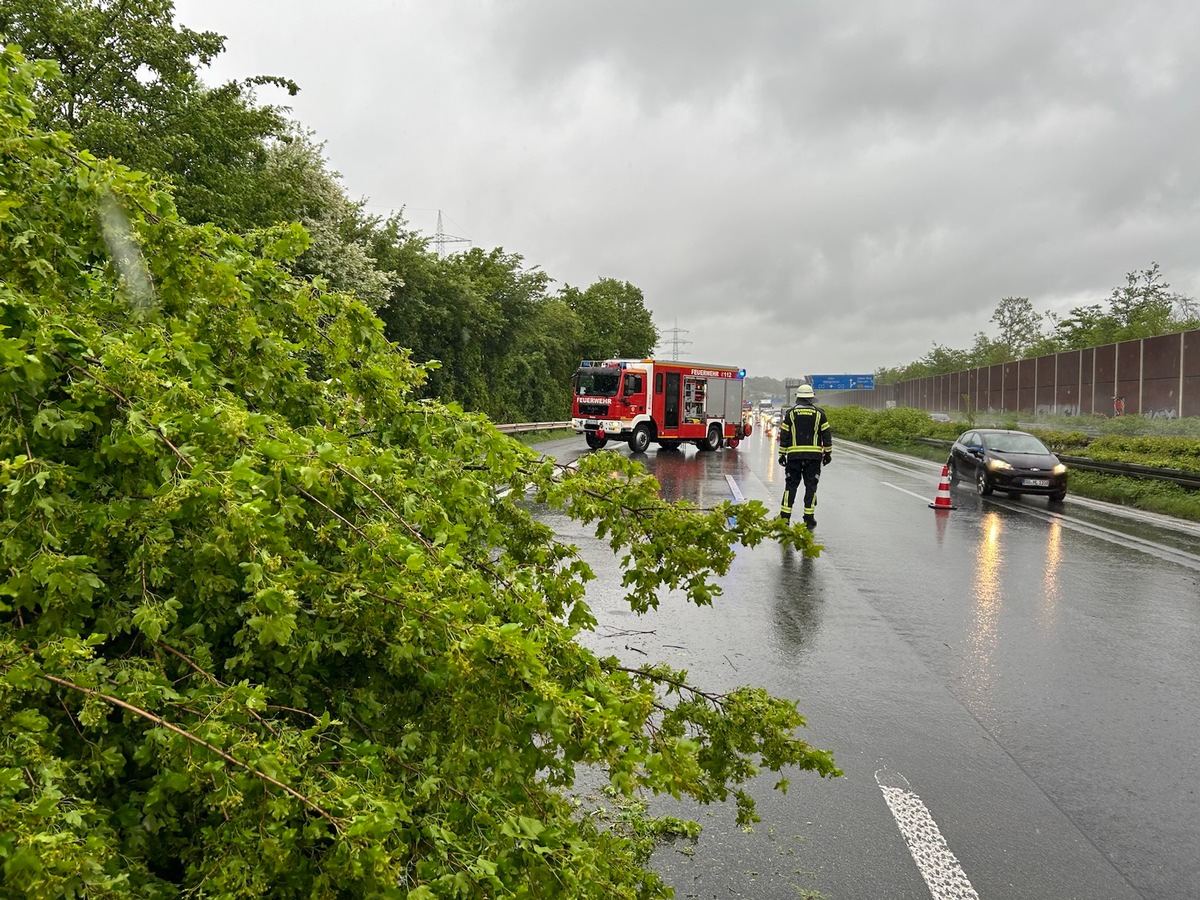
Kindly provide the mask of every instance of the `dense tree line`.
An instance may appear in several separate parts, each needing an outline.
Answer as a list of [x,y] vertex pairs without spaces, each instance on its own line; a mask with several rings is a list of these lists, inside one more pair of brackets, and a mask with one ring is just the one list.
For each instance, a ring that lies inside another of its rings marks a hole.
[[365,214],[365,202],[352,202],[324,158],[322,144],[289,117],[286,108],[257,103],[255,89],[270,85],[295,93],[300,87],[284,76],[261,75],[212,87],[205,84],[200,72],[224,50],[224,37],[212,32],[197,32],[175,23],[172,0],[5,0],[0,6],[0,36],[20,46],[27,57],[55,62],[59,77],[39,82],[34,100],[38,125],[67,132],[98,158],[114,158],[169,185],[181,216],[191,223],[210,223],[238,233],[292,221],[302,224],[311,238],[307,250],[288,264],[294,273],[319,278],[329,289],[353,293],[381,316],[388,338],[411,351],[415,359],[440,363],[422,391],[501,421],[558,420],[569,414],[569,380],[580,359],[595,356],[647,356],[659,337],[640,289],[620,279],[603,278],[586,288],[560,285],[517,253],[476,249],[442,258],[399,216],[383,219]]
[[1051,312],[1039,313],[1027,297],[1006,297],[999,302],[990,320],[998,329],[993,336],[978,332],[970,349],[955,349],[936,344],[924,357],[904,366],[877,369],[877,381],[889,383],[938,374],[944,374],[1021,359],[1200,328],[1200,308],[1194,300],[1172,291],[1155,261],[1145,270],[1127,272],[1125,284],[1114,288],[1106,301],[1074,307],[1062,317]]

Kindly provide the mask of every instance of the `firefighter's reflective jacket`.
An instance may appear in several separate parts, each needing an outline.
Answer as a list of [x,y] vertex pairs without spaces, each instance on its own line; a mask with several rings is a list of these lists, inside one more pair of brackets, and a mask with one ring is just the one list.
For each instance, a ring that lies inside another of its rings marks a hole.
[[794,406],[785,411],[780,424],[780,452],[789,456],[818,456],[832,448],[832,437],[830,423],[823,408],[800,401]]

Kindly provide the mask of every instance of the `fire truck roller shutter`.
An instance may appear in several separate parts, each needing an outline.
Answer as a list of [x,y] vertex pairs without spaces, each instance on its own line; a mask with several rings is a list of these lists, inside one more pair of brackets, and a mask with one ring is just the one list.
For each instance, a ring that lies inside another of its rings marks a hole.
[[739,379],[722,379],[727,386],[723,415],[726,422],[736,425],[742,421],[743,411],[743,381]]
[[709,418],[726,416],[725,412],[727,393],[727,380],[719,377],[708,378],[707,389],[707,398],[706,413]]

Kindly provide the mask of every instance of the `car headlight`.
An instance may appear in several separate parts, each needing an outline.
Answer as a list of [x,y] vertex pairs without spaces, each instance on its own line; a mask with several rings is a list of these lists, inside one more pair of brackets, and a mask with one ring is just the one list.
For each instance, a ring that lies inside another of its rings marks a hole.
[[1067,473],[1067,466],[1060,462],[1051,469],[1052,473],[1056,475],[1061,475]]
[[994,471],[1004,471],[1011,470],[1013,467],[1007,461],[1000,459],[990,459],[987,463],[988,468]]

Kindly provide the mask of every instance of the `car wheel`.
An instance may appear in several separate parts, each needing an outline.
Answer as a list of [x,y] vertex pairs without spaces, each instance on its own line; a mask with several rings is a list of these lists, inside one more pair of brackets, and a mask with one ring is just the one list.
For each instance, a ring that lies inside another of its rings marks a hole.
[[951,486],[959,484],[960,479],[955,460],[951,457],[947,463],[948,477],[949,483]]
[[981,496],[987,496],[993,494],[993,488],[987,478],[985,469],[981,466],[976,477],[976,487],[977,493]]
[[1057,504],[1064,502],[1066,495],[1066,491],[1062,491],[1049,495],[1049,502]]
[[632,452],[637,453],[644,453],[650,444],[650,433],[649,429],[646,425],[643,424],[636,426],[628,442]]
[[588,432],[586,435],[586,441],[588,446],[592,449],[599,449],[605,446],[607,442],[606,438],[597,436],[595,432]]

